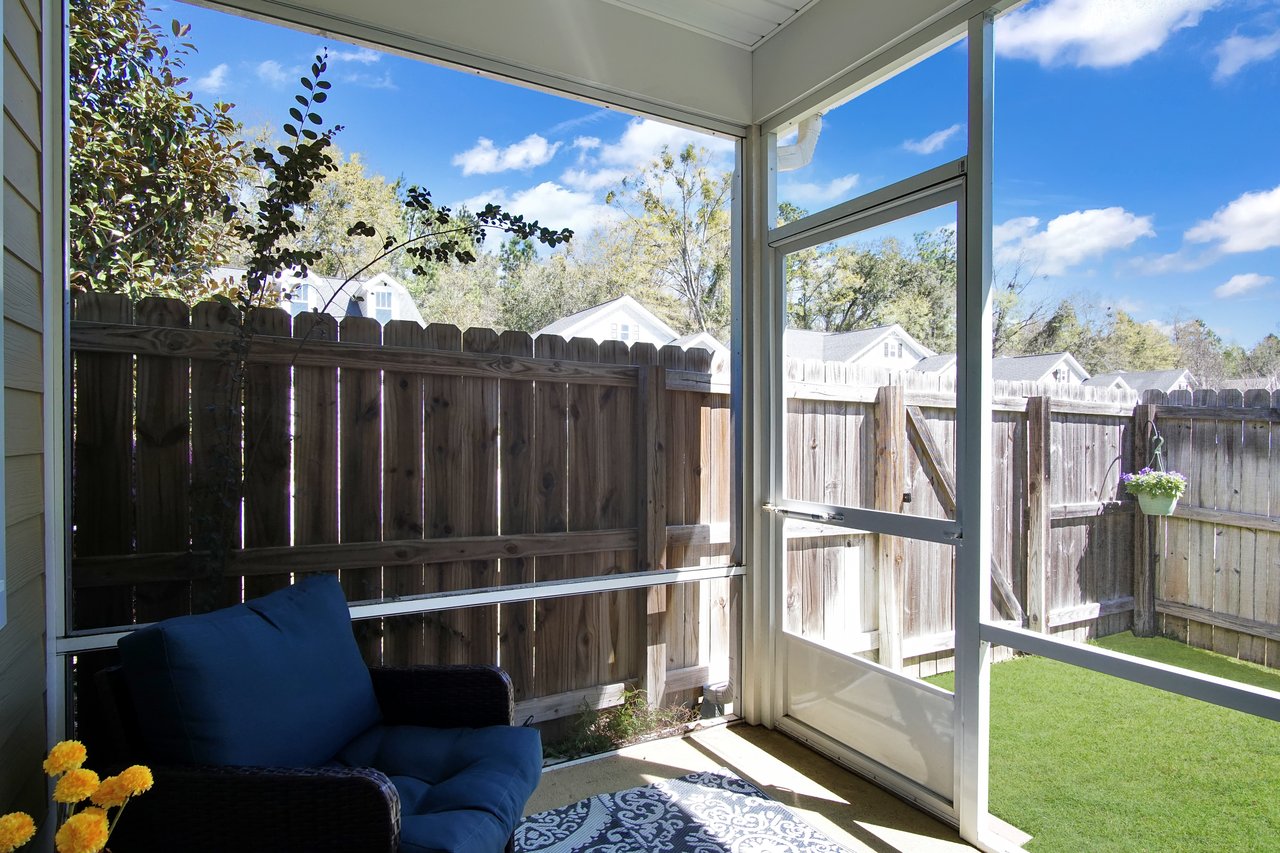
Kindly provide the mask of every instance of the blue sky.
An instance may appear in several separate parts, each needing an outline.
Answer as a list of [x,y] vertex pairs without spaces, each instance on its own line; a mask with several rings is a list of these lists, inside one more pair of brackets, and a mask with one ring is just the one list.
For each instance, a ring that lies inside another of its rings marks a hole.
[[[1269,332],[1280,333],[1280,0],[1039,0],[997,21],[995,235],[997,267],[1036,270],[1035,296],[1051,301],[1069,298],[1127,310],[1141,320],[1164,324],[1179,316],[1201,316],[1227,339],[1248,346]],[[444,204],[492,200],[554,225],[584,231],[613,214],[602,201],[611,182],[646,162],[662,146],[700,138],[727,166],[733,147],[727,142],[614,111],[195,7],[171,4],[153,17],[188,21],[199,53],[187,63],[192,87],[201,101],[230,100],[246,126],[278,125],[292,100],[297,77],[320,47],[329,46],[333,86],[323,117],[346,126],[338,141],[345,152],[360,151],[373,172],[427,186]],[[814,163],[780,178],[780,196],[813,211],[962,155],[964,144],[964,45],[960,43],[826,115]]]

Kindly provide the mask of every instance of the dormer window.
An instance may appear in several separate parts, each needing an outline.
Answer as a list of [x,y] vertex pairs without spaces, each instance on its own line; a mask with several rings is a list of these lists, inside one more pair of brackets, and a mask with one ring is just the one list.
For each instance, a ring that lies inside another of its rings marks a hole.
[[883,352],[885,357],[894,358],[903,358],[903,345],[901,341],[888,340],[884,344]]
[[379,323],[384,325],[392,319],[392,293],[388,290],[376,290],[372,292],[373,310],[373,316]]
[[291,291],[287,306],[291,316],[296,317],[304,313],[311,311],[316,301],[316,292],[313,286],[306,284],[300,284]]

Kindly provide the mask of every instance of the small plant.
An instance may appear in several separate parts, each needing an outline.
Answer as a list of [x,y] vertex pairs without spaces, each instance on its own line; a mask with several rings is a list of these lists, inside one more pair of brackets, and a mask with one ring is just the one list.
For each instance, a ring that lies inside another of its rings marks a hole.
[[609,708],[598,710],[591,708],[585,701],[572,729],[563,737],[546,745],[546,758],[554,760],[566,760],[607,751],[673,733],[698,719],[696,710],[679,705],[653,707],[649,705],[645,690],[625,690],[621,704]]
[[1146,467],[1135,473],[1123,474],[1122,480],[1128,493],[1136,495],[1146,494],[1159,497],[1180,498],[1186,489],[1187,479],[1182,473],[1159,471]]
[[[52,748],[43,765],[46,774],[56,781],[53,796],[58,812],[57,817],[60,826],[54,837],[57,853],[98,853],[103,850],[128,801],[150,789],[153,784],[152,773],[146,766],[134,765],[117,775],[102,779],[93,771],[82,766],[88,756],[83,744],[74,740],[60,742]],[[25,813],[17,812],[0,816],[0,853],[11,853],[28,842],[35,835],[36,827],[32,818]]]

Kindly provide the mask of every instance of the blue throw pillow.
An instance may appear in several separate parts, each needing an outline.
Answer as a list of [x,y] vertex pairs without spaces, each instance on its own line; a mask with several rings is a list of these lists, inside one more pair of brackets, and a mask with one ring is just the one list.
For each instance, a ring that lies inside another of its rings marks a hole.
[[316,575],[265,597],[211,613],[170,619],[132,633],[118,641],[123,667],[151,760],[166,763],[296,767],[317,766],[329,761],[346,743],[382,719],[368,672],[354,640],[345,597],[335,577]]

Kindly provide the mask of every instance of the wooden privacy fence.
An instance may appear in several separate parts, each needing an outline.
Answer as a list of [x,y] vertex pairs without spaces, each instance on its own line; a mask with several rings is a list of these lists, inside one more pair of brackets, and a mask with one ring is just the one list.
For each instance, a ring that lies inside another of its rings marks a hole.
[[[1039,630],[1081,638],[1124,630],[1133,622],[1134,503],[1122,495],[1119,476],[1132,468],[1133,396],[1105,389],[997,382],[992,429],[994,514],[992,614]],[[951,379],[913,373],[868,372],[835,363],[793,362],[788,365],[787,495],[796,499],[943,519],[955,517],[955,397]],[[857,533],[812,523],[789,523],[785,618],[787,630],[850,654],[863,655],[923,677],[952,667],[954,636],[954,548],[942,544]]]
[[[441,592],[544,585],[562,581],[730,562],[730,439],[728,398],[709,395],[706,352],[523,334],[352,318],[259,309],[248,318],[254,333],[243,376],[243,415],[231,404],[238,337],[234,311],[225,305],[76,294],[72,326],[74,438],[72,612],[76,630],[128,625],[235,602],[284,586],[298,573],[336,572],[351,602],[397,600]],[[400,616],[356,623],[365,657],[380,663],[498,662],[512,675],[523,713],[544,720],[619,699],[624,684],[641,684],[658,700],[727,677],[736,587],[729,578],[638,590],[567,596]],[[225,571],[213,571],[204,544],[226,511],[235,514]],[[217,484],[244,471],[243,500],[216,506]]]
[[1152,523],[1151,547],[1145,565],[1150,581],[1142,588],[1151,622],[1163,632],[1191,645],[1280,668],[1280,392],[1225,390],[1146,394],[1136,419],[1154,422],[1163,438],[1166,467],[1186,474],[1189,484],[1172,517]]

